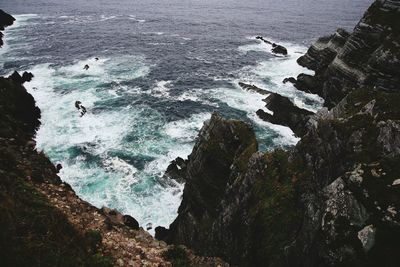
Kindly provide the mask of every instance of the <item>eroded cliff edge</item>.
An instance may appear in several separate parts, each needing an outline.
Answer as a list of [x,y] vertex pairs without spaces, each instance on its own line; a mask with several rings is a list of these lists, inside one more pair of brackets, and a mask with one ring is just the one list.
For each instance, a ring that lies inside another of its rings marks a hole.
[[217,255],[238,266],[398,266],[400,259],[398,255],[400,232],[400,107],[400,33],[400,1],[375,1],[351,34],[341,30],[329,37],[319,39],[298,62],[302,65],[315,70],[315,76],[300,75],[295,83],[298,88],[318,94],[324,98],[327,107],[312,115],[305,126],[306,132],[299,143],[290,151],[277,150],[267,153],[257,152],[257,144],[251,127],[242,122],[224,119],[215,114],[204,126],[188,159],[175,161],[165,174],[186,180],[183,198],[178,217],[171,225],[169,230],[158,228],[157,237],[176,244],[184,244],[204,255]]

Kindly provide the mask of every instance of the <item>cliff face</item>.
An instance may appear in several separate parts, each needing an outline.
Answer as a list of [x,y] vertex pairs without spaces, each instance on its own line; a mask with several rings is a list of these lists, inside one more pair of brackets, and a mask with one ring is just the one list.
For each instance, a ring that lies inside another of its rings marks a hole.
[[[324,108],[311,117],[304,126],[306,130],[300,142],[291,151],[256,152],[251,131],[246,131],[247,141],[236,134],[237,124],[214,115],[203,128],[192,152],[178,176],[186,180],[183,200],[177,219],[172,223],[168,231],[163,230],[163,237],[167,242],[184,244],[205,255],[216,255],[241,266],[397,266],[399,261],[400,215],[400,119],[400,110],[398,106],[400,99],[399,47],[400,1],[376,1],[368,10],[351,35],[341,30],[332,36],[318,40],[298,62],[303,65],[315,70],[316,76],[305,76],[294,83],[305,90],[311,87],[326,100],[326,105],[332,109]],[[224,155],[216,160],[210,155]],[[213,147],[212,154],[203,148]],[[238,161],[235,155],[244,155]]]
[[304,81],[304,76],[300,76],[299,89],[308,90],[319,95],[325,99],[325,105],[330,108],[337,104],[341,99],[351,91],[353,87],[358,87],[366,85],[388,91],[395,91],[399,89],[400,77],[400,62],[398,54],[400,47],[399,1],[395,0],[391,1],[382,0],[374,2],[357,25],[351,35],[343,30],[339,29],[336,33],[328,37],[321,38],[308,50],[307,54],[297,60],[299,64],[316,71],[315,77],[309,77],[308,81]]
[[2,47],[3,43],[2,37],[3,39],[3,34],[1,31],[3,31],[7,26],[11,26],[15,20],[16,19],[2,10],[0,9],[0,47]]

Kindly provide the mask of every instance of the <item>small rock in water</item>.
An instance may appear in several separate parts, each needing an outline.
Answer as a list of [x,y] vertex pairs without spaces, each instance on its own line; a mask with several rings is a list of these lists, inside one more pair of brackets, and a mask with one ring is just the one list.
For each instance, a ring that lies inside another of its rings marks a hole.
[[152,228],[152,223],[148,223],[147,225],[146,223],[146,228],[147,230],[151,230]]

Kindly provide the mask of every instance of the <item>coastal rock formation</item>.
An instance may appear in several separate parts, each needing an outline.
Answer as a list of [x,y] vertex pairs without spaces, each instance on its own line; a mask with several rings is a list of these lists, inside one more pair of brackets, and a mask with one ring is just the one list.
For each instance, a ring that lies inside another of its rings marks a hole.
[[265,39],[261,36],[257,36],[256,39],[258,39],[272,46],[272,47],[271,51],[276,54],[278,54],[287,55],[288,53],[287,49],[283,46],[269,41]]
[[270,111],[272,111],[272,114],[260,109],[256,112],[259,117],[263,120],[276,124],[287,126],[298,136],[303,136],[306,132],[306,126],[309,116],[313,114],[312,112],[298,107],[289,99],[279,94],[267,91],[256,86],[247,84],[240,82],[239,84],[242,88],[246,90],[255,92],[264,95],[269,95],[263,100],[266,104],[266,108]]
[[12,72],[14,73],[8,77],[14,82],[18,84],[23,84],[23,83],[31,81],[33,77],[34,77],[32,73],[24,71],[22,76],[16,71]]
[[[400,49],[399,45],[400,1],[376,1],[368,10],[351,35],[340,29],[334,36],[320,39],[305,55],[299,59],[299,63],[317,71],[315,76],[302,75],[298,79],[303,89],[318,93],[326,100],[326,106],[306,121],[304,134],[298,144],[289,151],[277,150],[265,153],[255,151],[256,145],[250,128],[245,131],[249,141],[237,137],[239,123],[223,119],[215,114],[203,127],[184,171],[185,189],[178,216],[168,229],[161,229],[163,239],[170,243],[187,245],[203,255],[220,256],[238,266],[395,266],[399,264],[400,215],[400,114],[399,67]],[[243,88],[267,95],[267,91],[242,83]]]
[[33,75],[26,72],[22,75],[15,71],[9,78],[0,77],[0,228],[0,266],[86,266],[90,267],[125,266],[151,266],[168,267],[184,263],[188,266],[230,266],[218,258],[199,257],[184,247],[169,246],[164,242],[155,240],[149,233],[142,229],[133,217],[105,207],[99,209],[79,198],[68,184],[63,182],[57,174],[62,165],[54,166],[44,153],[36,150],[35,134],[40,124],[40,109],[36,107],[34,99],[23,87],[23,83],[32,79]]
[[[319,39],[316,43],[312,45],[306,54],[298,59],[298,64],[316,71],[313,82],[313,88],[307,88],[312,92],[316,93],[325,99],[325,105],[330,108],[335,105],[354,88],[362,86],[375,86],[380,89],[389,91],[398,90],[400,82],[400,60],[397,52],[400,48],[399,2],[397,0],[393,1],[380,0],[374,2],[357,25],[352,34],[350,34],[340,29],[333,35]],[[300,90],[308,90],[304,88]]]
[[2,47],[3,43],[2,36],[3,38],[3,34],[2,31],[6,28],[4,27],[10,26],[14,23],[15,19],[15,18],[10,15],[2,10],[0,8],[0,47]]

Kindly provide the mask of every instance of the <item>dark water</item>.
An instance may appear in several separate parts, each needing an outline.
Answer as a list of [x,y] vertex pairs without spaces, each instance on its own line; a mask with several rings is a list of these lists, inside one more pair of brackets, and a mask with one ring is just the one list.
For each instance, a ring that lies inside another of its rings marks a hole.
[[[296,65],[295,61],[312,41],[320,36],[329,34],[339,27],[351,30],[372,1],[362,0],[317,1],[313,0],[263,1],[258,0],[242,1],[127,1],[46,1],[0,0],[0,8],[16,16],[18,22],[6,30],[6,45],[0,52],[1,75],[7,74],[14,70],[31,70],[36,78],[27,85],[42,111],[42,126],[37,136],[38,146],[46,152],[54,162],[61,162],[64,166],[61,176],[73,186],[82,197],[98,206],[105,205],[117,208],[136,217],[141,224],[168,225],[175,216],[180,200],[182,186],[162,177],[169,161],[178,156],[184,157],[190,153],[195,137],[203,122],[215,110],[227,117],[245,120],[254,125],[262,149],[293,145],[297,140],[288,129],[263,122],[256,117],[255,110],[263,107],[262,96],[240,90],[237,81],[249,82],[290,97],[298,105],[315,111],[321,104],[320,98],[296,91],[292,86],[281,84],[283,78],[307,71]],[[289,57],[277,57],[269,53],[270,47],[253,39],[257,34],[285,45],[289,51]],[[89,111],[81,118],[73,105],[79,99]],[[84,64],[91,66],[88,71],[83,70]]]

